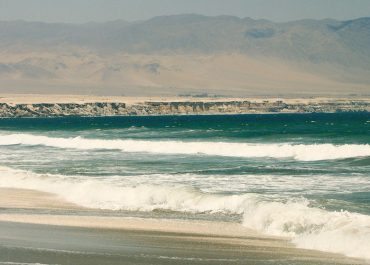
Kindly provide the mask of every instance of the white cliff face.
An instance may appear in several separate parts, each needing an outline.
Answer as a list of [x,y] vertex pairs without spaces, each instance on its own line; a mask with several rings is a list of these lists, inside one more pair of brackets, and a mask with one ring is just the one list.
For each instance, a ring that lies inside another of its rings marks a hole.
[[176,115],[217,114],[237,114],[260,113],[287,113],[336,112],[361,111],[370,111],[370,101],[363,101],[347,100],[349,101],[310,103],[286,103],[282,101],[269,102],[269,101],[260,102],[242,101],[223,101],[203,102],[199,101],[189,102],[146,102],[139,104],[132,104],[104,102],[86,103],[79,104],[77,103],[53,103],[21,104],[12,105],[5,103],[0,103],[0,117],[41,117],[64,116],[111,116],[120,115],[124,116],[147,115]]

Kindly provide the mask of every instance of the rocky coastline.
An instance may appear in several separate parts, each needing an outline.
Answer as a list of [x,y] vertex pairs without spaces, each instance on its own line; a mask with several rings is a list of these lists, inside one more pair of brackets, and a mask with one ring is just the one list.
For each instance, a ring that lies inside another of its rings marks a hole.
[[362,100],[332,100],[316,102],[314,101],[290,102],[286,102],[282,100],[272,101],[255,101],[243,100],[223,101],[218,101],[146,101],[141,103],[129,104],[122,102],[102,102],[80,103],[45,103],[23,104],[0,103],[0,117],[47,117],[70,116],[133,116],[160,115],[173,115],[240,114],[279,113],[320,113],[347,112],[370,112],[370,101]]

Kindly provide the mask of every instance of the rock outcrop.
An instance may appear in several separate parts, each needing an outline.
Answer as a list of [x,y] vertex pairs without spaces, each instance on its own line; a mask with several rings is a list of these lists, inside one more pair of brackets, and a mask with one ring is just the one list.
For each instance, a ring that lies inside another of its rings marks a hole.
[[124,116],[149,115],[185,115],[208,114],[240,114],[263,113],[304,113],[325,112],[329,113],[333,112],[370,111],[370,102],[358,100],[342,100],[338,101],[285,103],[284,101],[265,101],[261,102],[245,101],[216,101],[206,102],[198,101],[190,102],[186,101],[172,102],[147,102],[132,104],[104,102],[84,103],[48,103],[26,104],[18,104],[0,103],[0,117],[44,117],[67,116],[111,116],[120,115]]

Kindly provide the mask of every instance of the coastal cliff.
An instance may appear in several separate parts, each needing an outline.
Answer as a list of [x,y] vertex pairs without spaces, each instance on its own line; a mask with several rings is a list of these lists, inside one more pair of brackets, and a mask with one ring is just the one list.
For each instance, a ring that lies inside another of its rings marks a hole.
[[124,116],[149,115],[185,115],[208,114],[241,114],[264,113],[296,113],[331,112],[370,111],[370,101],[362,100],[330,100],[317,102],[313,101],[291,102],[286,102],[281,100],[273,101],[251,101],[243,100],[223,101],[218,101],[151,101],[147,101],[133,104],[129,104],[122,102],[102,102],[80,103],[44,103],[22,104],[0,103],[0,117],[40,117],[63,116],[109,116],[120,115]]

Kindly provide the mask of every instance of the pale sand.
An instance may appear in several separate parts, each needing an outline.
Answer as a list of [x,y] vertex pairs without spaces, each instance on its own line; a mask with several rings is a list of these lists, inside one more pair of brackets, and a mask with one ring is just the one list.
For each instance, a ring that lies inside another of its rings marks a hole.
[[53,194],[32,190],[23,189],[5,188],[0,188],[0,208],[12,208],[35,209],[51,209],[72,210],[81,209],[81,207],[71,203],[63,201]]
[[219,222],[206,221],[157,219],[145,218],[102,216],[61,215],[37,214],[0,214],[0,222],[10,222],[34,224],[49,225],[71,227],[87,228],[108,229],[138,231],[148,231],[157,232],[176,233],[194,235],[216,236],[222,238],[227,237],[229,243],[249,244],[250,242],[240,238],[252,237],[261,239],[257,246],[266,245],[268,241],[269,246],[283,247],[292,248],[293,246],[287,239],[262,235],[254,231],[248,229],[237,223]]
[[[285,238],[266,236],[250,230],[237,223],[188,220],[175,220],[108,216],[90,215],[83,215],[85,209],[66,202],[60,199],[52,194],[30,190],[0,188],[0,262],[17,262],[55,264],[176,264],[197,264],[265,264],[274,260],[280,264],[363,264],[361,260],[348,258],[338,255],[308,250],[298,249]],[[63,210],[64,214],[52,214],[22,213],[23,208],[34,209],[55,209]]]
[[305,265],[364,264],[362,260],[346,258],[342,256],[315,251],[303,250],[285,246],[271,239],[266,239],[252,236],[248,237],[243,236],[235,237],[217,236],[136,230],[125,230],[86,228],[6,222],[0,222],[0,264],[48,264],[83,265],[134,264],[147,265],[201,264],[205,265],[224,264],[238,264],[243,265],[247,264],[262,265],[272,264],[287,265]]
[[[61,215],[27,214],[9,214],[0,212],[0,221],[15,222],[38,224],[67,226],[112,229],[138,230],[198,234],[204,234],[222,236],[236,236],[249,235],[262,236],[255,232],[245,228],[241,225],[236,223],[186,220],[174,220],[124,217],[104,216]],[[50,193],[24,189],[0,188],[0,208],[13,209],[43,209],[79,211],[84,210],[89,210],[65,201]]]
[[332,98],[326,97],[304,98],[289,98],[267,97],[220,97],[216,98],[212,97],[207,98],[189,97],[167,96],[126,97],[122,96],[104,96],[82,95],[68,95],[46,94],[0,94],[0,103],[14,104],[31,104],[54,103],[74,103],[81,104],[85,103],[106,102],[125,103],[129,105],[134,104],[138,104],[146,102],[217,102],[240,101],[262,102],[266,100],[270,102],[275,102],[281,100],[288,104],[295,103],[299,103],[304,104],[334,101],[338,102],[343,101],[354,100],[370,102],[370,98],[364,97],[356,97],[348,99],[349,98]]

